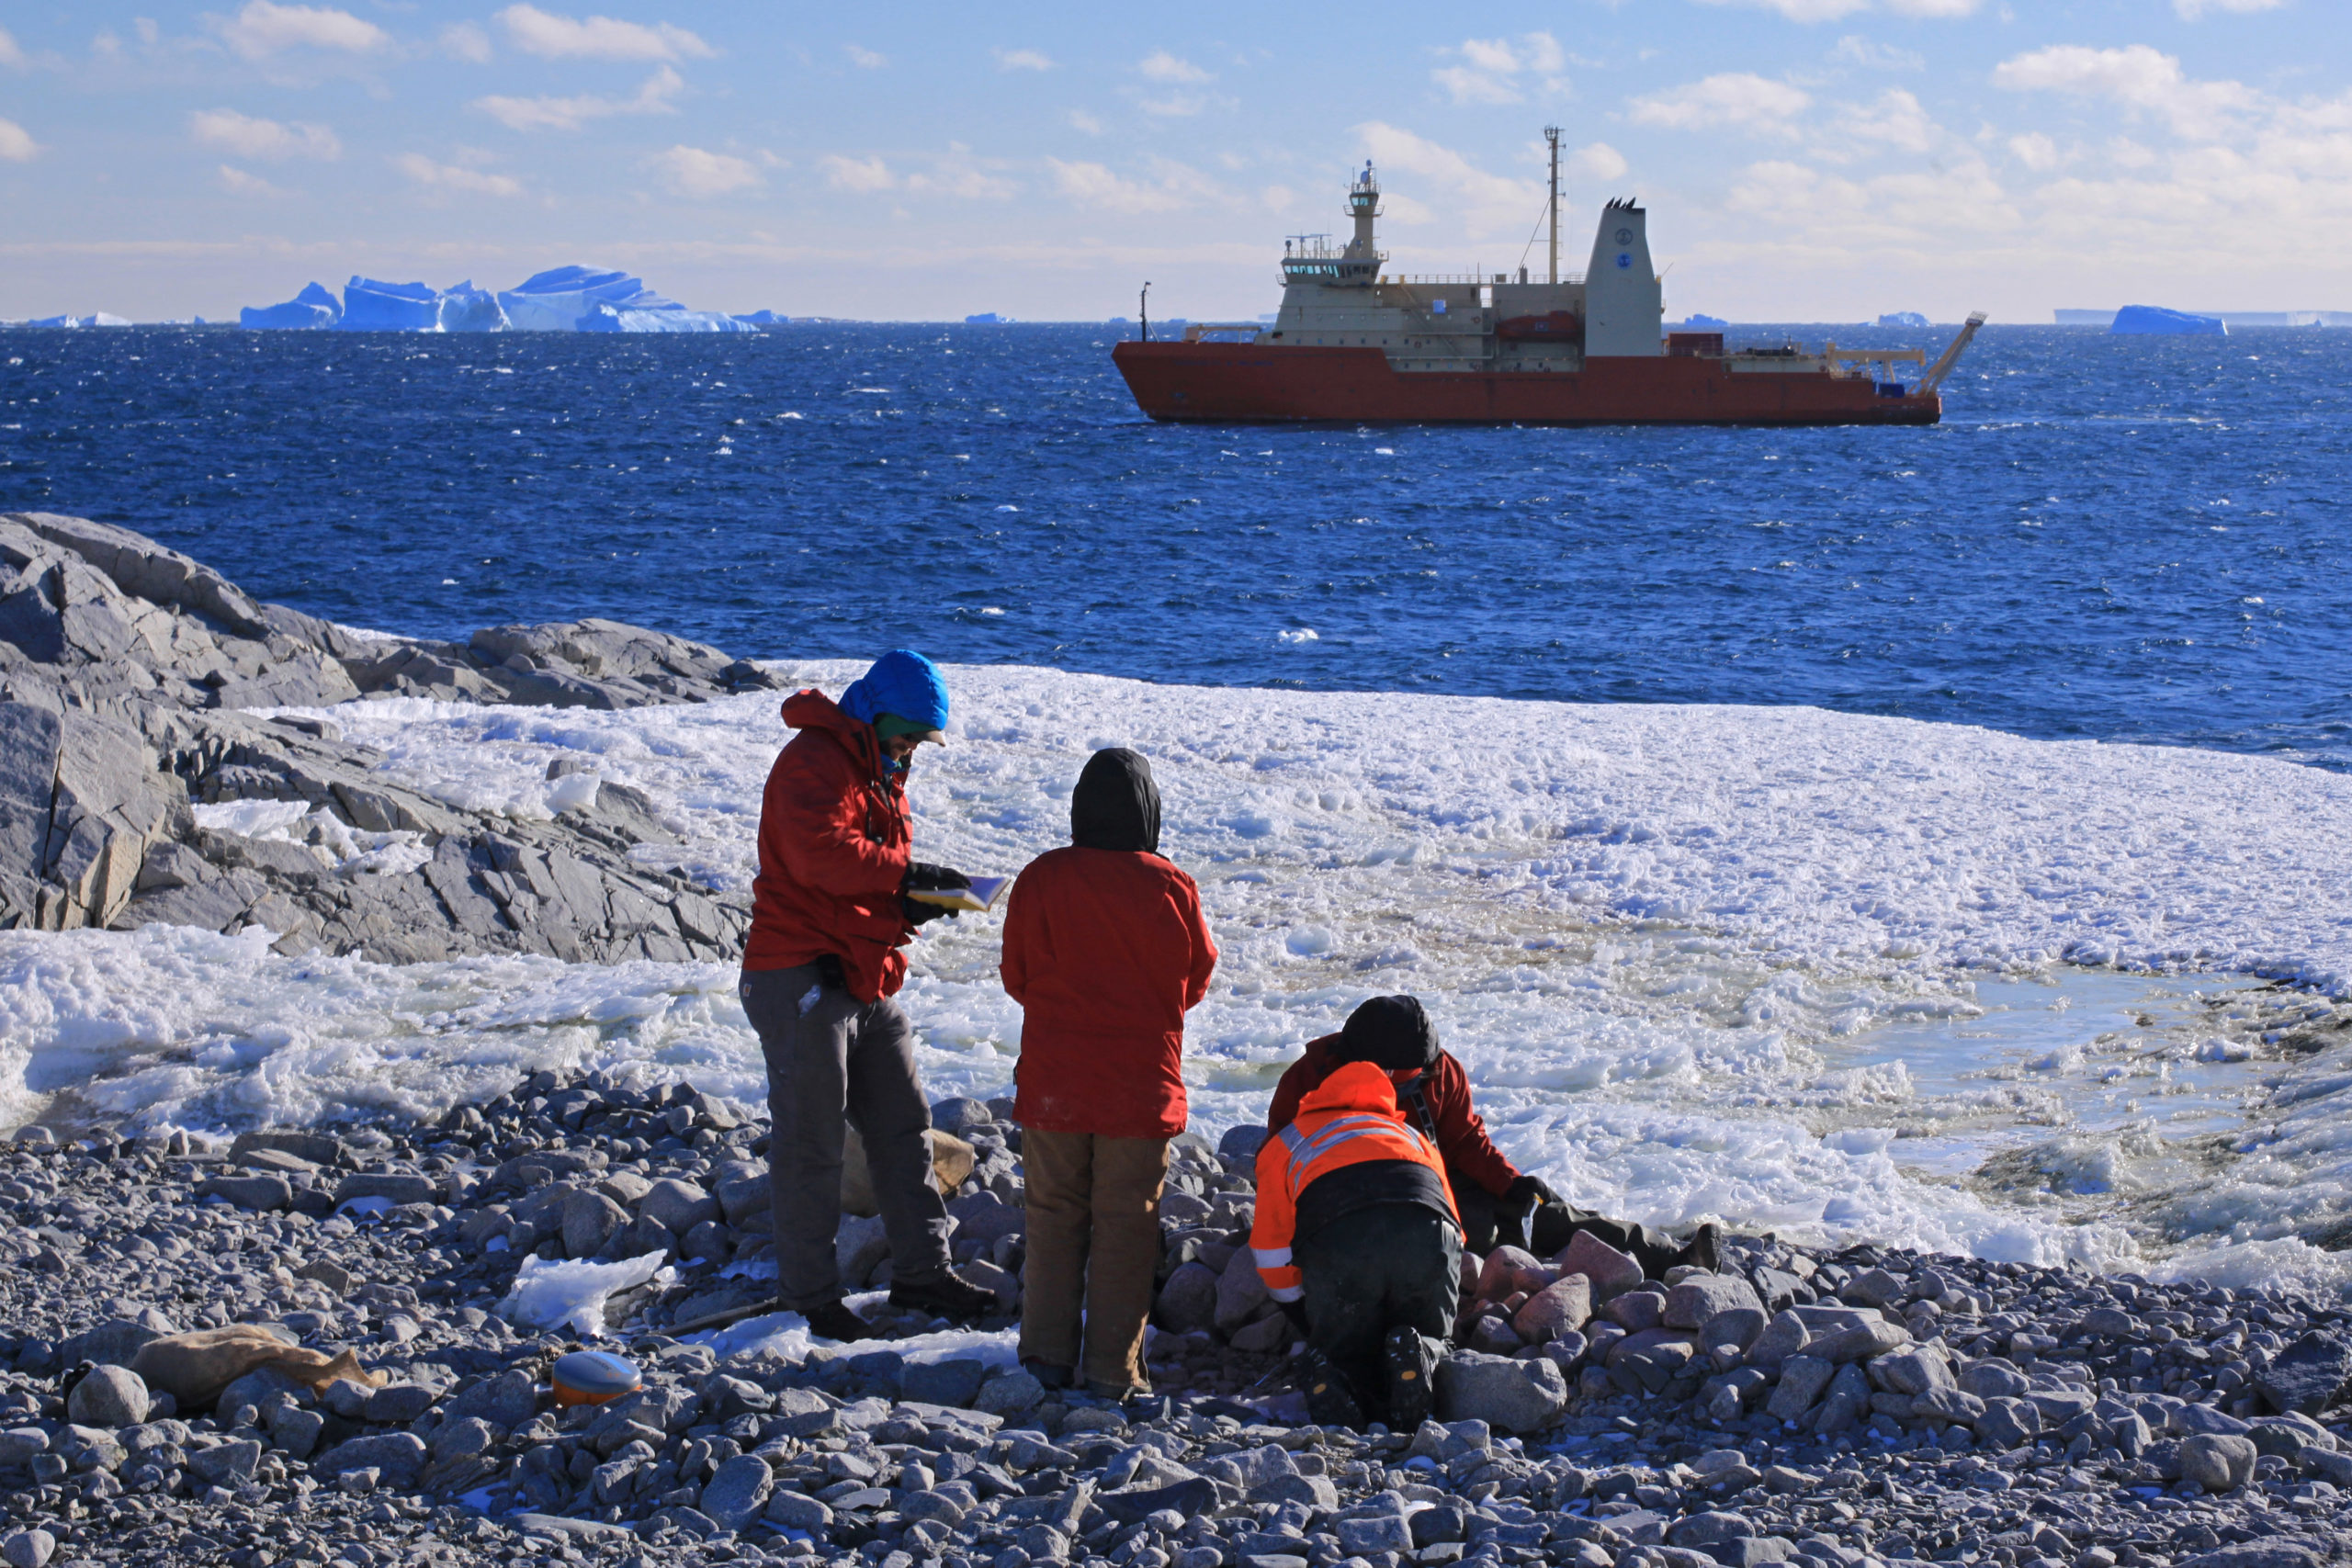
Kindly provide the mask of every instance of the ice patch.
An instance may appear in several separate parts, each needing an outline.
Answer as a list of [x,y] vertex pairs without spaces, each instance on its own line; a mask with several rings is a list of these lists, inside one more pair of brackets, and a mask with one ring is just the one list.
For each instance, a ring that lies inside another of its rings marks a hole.
[[197,805],[192,808],[198,827],[252,838],[277,834],[307,817],[311,809],[306,802],[254,799]]
[[[687,1342],[707,1345],[724,1360],[772,1358],[796,1362],[803,1360],[819,1339],[810,1333],[806,1318],[797,1313],[781,1312],[743,1320],[718,1330],[688,1337]],[[992,1331],[952,1329],[874,1343],[870,1348],[888,1349],[910,1364],[928,1364],[957,1359],[978,1359],[992,1369],[1010,1371],[1019,1367],[1017,1329]],[[888,1292],[871,1292],[845,1298],[852,1310],[862,1313],[887,1299]]]
[[552,1261],[537,1258],[526,1258],[516,1275],[512,1289],[496,1311],[508,1321],[543,1329],[569,1328],[584,1337],[605,1337],[605,1306],[611,1295],[667,1276],[663,1252],[655,1252],[627,1260],[601,1263],[585,1260]]

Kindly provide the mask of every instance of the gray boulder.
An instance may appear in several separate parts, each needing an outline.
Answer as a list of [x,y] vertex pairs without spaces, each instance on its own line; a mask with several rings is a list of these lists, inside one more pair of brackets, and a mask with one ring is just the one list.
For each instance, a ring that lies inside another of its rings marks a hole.
[[1177,1335],[1208,1328],[1216,1322],[1220,1276],[1198,1260],[1184,1263],[1172,1271],[1155,1302],[1154,1318],[1163,1331]]
[[740,1531],[759,1517],[773,1487],[773,1473],[765,1459],[748,1454],[725,1461],[704,1487],[698,1507],[724,1529]]
[[1995,1396],[1985,1400],[1985,1411],[1975,1420],[1974,1428],[1980,1439],[2004,1450],[2021,1447],[2032,1441],[2042,1428],[2039,1409],[2027,1400],[2007,1396]]
[[412,1485],[428,1456],[424,1440],[411,1432],[398,1432],[352,1438],[338,1445],[311,1461],[315,1474],[330,1478],[345,1472],[374,1468],[395,1485]]
[[2352,1379],[2352,1339],[2322,1330],[2313,1330],[2298,1338],[2257,1374],[2255,1383],[2264,1401],[2278,1414],[2298,1413],[2315,1416],[2340,1401]]
[[1668,1290],[1664,1314],[1666,1327],[1702,1330],[1722,1313],[1744,1309],[1762,1312],[1762,1303],[1748,1282],[1735,1276],[1714,1274],[1688,1276]]
[[1538,1431],[1554,1423],[1566,1409],[1568,1394],[1566,1381],[1556,1365],[1546,1358],[1522,1359],[1458,1351],[1440,1364],[1436,1386],[1439,1413],[1445,1421],[1481,1420],[1495,1427],[1521,1434]]
[[1828,1386],[1838,1371],[1832,1363],[1809,1356],[1794,1356],[1781,1364],[1779,1383],[1766,1403],[1766,1412],[1778,1421],[1794,1420],[1811,1409]]
[[723,1206],[698,1184],[680,1178],[665,1178],[652,1182],[639,1205],[640,1215],[655,1220],[672,1232],[683,1235],[699,1224],[723,1217]]
[[255,1439],[239,1438],[223,1442],[212,1447],[196,1450],[188,1454],[188,1469],[211,1484],[232,1488],[253,1479],[262,1453],[262,1445]]
[[283,1210],[292,1201],[292,1187],[284,1176],[273,1174],[209,1177],[198,1183],[197,1193],[199,1198],[217,1197],[235,1207],[262,1212]]
[[2246,1437],[2201,1433],[2188,1437],[2180,1443],[2179,1464],[2182,1481],[2199,1485],[2210,1493],[2232,1492],[2251,1481],[2258,1455],[2254,1442]]
[[1641,1285],[1645,1278],[1639,1262],[1589,1234],[1579,1230],[1558,1257],[1555,1265],[1565,1273],[1581,1273],[1590,1281],[1592,1300],[1597,1303]]
[[1252,1252],[1247,1247],[1237,1248],[1219,1279],[1214,1325],[1217,1330],[1229,1335],[1261,1314],[1271,1303],[1271,1297],[1256,1268]]
[[2322,1568],[2331,1554],[2312,1540],[2276,1536],[2226,1545],[2186,1559],[2178,1568]]
[[67,1404],[69,1417],[78,1424],[112,1428],[134,1426],[145,1421],[151,1404],[148,1388],[139,1375],[122,1365],[100,1365],[76,1382]]
[[603,1194],[591,1190],[575,1190],[565,1197],[561,1211],[561,1232],[567,1254],[573,1258],[593,1258],[604,1249],[606,1243],[628,1224],[629,1217],[626,1210]]
[[1770,1371],[1776,1370],[1806,1347],[1810,1335],[1803,1321],[1789,1310],[1783,1309],[1773,1316],[1748,1348],[1747,1357],[1749,1364]]

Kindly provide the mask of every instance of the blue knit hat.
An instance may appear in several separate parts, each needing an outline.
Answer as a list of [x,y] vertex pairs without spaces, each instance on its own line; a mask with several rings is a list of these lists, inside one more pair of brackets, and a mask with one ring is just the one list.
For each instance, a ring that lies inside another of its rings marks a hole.
[[888,714],[930,732],[923,738],[944,741],[944,730],[949,716],[949,694],[940,671],[930,660],[911,650],[900,649],[888,653],[875,662],[865,675],[844,691],[837,705],[853,718],[870,724]]

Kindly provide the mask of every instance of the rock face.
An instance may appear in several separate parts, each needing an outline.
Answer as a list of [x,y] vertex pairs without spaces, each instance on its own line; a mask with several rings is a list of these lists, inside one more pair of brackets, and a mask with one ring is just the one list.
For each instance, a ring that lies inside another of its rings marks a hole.
[[[529,824],[458,809],[383,780],[378,756],[315,720],[254,718],[241,708],[326,705],[378,695],[604,708],[687,702],[775,684],[764,672],[706,646],[605,620],[484,629],[462,645],[365,636],[250,597],[209,568],[127,529],[53,513],[0,513],[0,930],[186,924],[225,932],[260,924],[290,953],[317,948],[397,962],[492,952],[536,953],[574,961],[731,959],[749,921],[742,901],[630,861],[633,847],[666,837],[650,801],[621,785],[590,780],[556,821]],[[195,807],[284,802],[274,828],[202,828]]]

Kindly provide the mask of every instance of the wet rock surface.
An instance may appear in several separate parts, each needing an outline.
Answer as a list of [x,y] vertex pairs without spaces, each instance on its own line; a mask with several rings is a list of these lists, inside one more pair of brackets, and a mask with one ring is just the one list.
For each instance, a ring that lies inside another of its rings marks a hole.
[[[556,792],[564,804],[552,821],[526,821],[467,810],[390,782],[370,749],[345,744],[330,721],[246,712],[390,697],[603,708],[696,701],[774,683],[756,667],[665,634],[604,621],[485,628],[462,646],[379,637],[254,601],[205,566],[127,529],[53,513],[0,513],[0,930],[188,924],[225,932],[262,925],[288,953],[319,948],[397,962],[497,952],[536,953],[575,961],[731,959],[749,922],[742,900],[631,859],[633,849],[668,838],[654,804],[627,787],[586,777]],[[198,807],[262,805],[243,829],[200,825]]]
[[[942,1104],[935,1163],[955,1174],[959,1266],[1001,1291],[994,1339],[926,1340],[947,1325],[861,1297],[885,1337],[852,1346],[676,1337],[674,1325],[766,1296],[765,1126],[745,1108],[684,1086],[540,1076],[434,1125],[258,1131],[230,1140],[28,1129],[0,1157],[0,1560],[67,1563],[752,1562],[810,1559],[846,1568],[1023,1568],[1060,1562],[1131,1568],[1406,1568],[1406,1563],[1640,1568],[1905,1568],[1916,1561],[2026,1568],[2309,1568],[2352,1554],[2338,1487],[2352,1484],[2352,1412],[2323,1389],[2352,1319],[2337,1302],[1857,1247],[1830,1256],[1753,1235],[1725,1237],[1721,1272],[1637,1282],[1589,1245],[1548,1260],[1511,1252],[1469,1260],[1460,1348],[1440,1372],[1442,1422],[1361,1434],[1305,1426],[1275,1307],[1240,1287],[1252,1197],[1249,1157],[1187,1136],[1174,1149],[1166,1236],[1148,1397],[1121,1406],[1045,1386],[1006,1362],[1023,1258],[1019,1141],[1007,1101]],[[548,1373],[578,1336],[532,1322],[516,1274],[636,1258],[672,1269],[608,1298],[594,1344],[628,1356],[644,1387],[605,1406],[557,1407]],[[185,1408],[127,1368],[190,1330],[261,1324],[322,1357],[351,1350],[372,1381],[311,1384],[266,1366],[234,1379],[208,1408]],[[853,1289],[888,1284],[888,1244],[856,1247]],[[1543,1341],[1472,1351],[1475,1331],[1521,1323]]]

